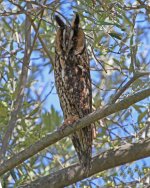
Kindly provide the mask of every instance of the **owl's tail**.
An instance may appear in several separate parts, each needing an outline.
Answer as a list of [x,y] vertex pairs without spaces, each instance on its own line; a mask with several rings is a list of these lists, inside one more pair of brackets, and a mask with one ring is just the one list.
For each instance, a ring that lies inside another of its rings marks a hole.
[[92,151],[92,145],[94,133],[95,129],[93,125],[91,125],[86,127],[85,127],[76,132],[72,135],[72,141],[78,156],[80,163],[86,172],[88,173],[91,167]]

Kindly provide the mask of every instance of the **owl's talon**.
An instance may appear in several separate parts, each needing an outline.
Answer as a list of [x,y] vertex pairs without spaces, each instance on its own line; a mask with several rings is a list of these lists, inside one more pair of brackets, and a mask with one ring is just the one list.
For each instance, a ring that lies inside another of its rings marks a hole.
[[63,132],[66,127],[66,126],[70,125],[69,126],[71,125],[79,119],[79,117],[77,116],[72,116],[68,118],[63,122],[63,123],[61,127],[58,129],[62,132],[63,134]]
[[59,128],[60,133],[64,134],[64,127],[62,126],[60,127]]

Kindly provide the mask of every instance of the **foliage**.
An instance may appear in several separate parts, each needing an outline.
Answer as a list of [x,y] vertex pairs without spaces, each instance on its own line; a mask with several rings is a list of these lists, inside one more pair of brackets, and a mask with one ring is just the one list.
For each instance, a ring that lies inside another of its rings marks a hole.
[[[149,15],[150,7],[147,1],[115,1],[109,0],[103,2],[91,0],[85,1],[43,1],[28,2],[32,7],[28,7],[26,1],[3,1],[0,5],[0,36],[1,40],[0,45],[1,50],[0,61],[0,75],[1,79],[0,84],[0,141],[1,145],[9,126],[12,114],[15,108],[15,104],[20,86],[22,68],[24,64],[26,37],[26,16],[31,22],[31,51],[30,64],[25,68],[29,69],[23,97],[20,108],[16,115],[15,127],[11,135],[7,149],[5,160],[24,149],[54,130],[58,128],[62,123],[63,117],[59,104],[54,82],[53,68],[54,56],[54,41],[56,26],[54,17],[55,13],[71,19],[73,11],[80,13],[81,25],[86,34],[87,44],[91,62],[91,73],[93,85],[93,108],[95,109],[106,105],[112,101],[115,93],[127,83],[138,72],[149,71],[150,53],[149,45],[150,41],[149,29],[148,25],[150,19]],[[140,102],[135,104],[130,108],[114,114],[96,123],[98,132],[97,137],[94,142],[93,155],[109,149],[114,148],[126,142],[132,143],[143,139],[149,135],[149,128],[150,102],[148,98]],[[52,146],[45,149],[1,177],[3,187],[18,187],[22,184],[53,172],[78,161],[75,151],[69,138],[65,138]],[[133,187],[142,187],[146,181],[147,174],[149,173],[149,168],[148,159],[147,159],[128,164],[97,174],[92,177],[77,183],[73,187],[98,187],[99,185],[107,187],[123,186],[133,184]],[[143,76],[131,84],[119,98],[118,100],[123,99],[127,96],[147,88],[150,83],[148,76]]]

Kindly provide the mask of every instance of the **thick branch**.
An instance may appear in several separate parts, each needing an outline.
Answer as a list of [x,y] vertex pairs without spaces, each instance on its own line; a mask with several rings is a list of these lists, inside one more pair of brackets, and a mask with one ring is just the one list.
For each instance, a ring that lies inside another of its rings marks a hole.
[[[150,138],[146,140],[138,143],[128,144],[123,145],[116,149],[112,149],[108,151],[102,153],[93,158],[92,165],[92,167],[88,175],[88,177],[102,171],[122,165],[137,160],[150,156]],[[30,184],[23,186],[20,187],[25,188],[34,188],[34,187],[38,188],[42,187],[47,188],[51,187],[52,188],[61,188],[70,185],[87,177],[86,173],[84,172],[83,168],[81,168],[79,164],[75,164],[75,165],[70,166],[59,171],[44,177],[40,178],[36,180]]]
[[98,109],[94,112],[81,119],[80,119],[72,125],[70,126],[66,126],[66,127],[63,132],[60,130],[55,131],[46,136],[24,150],[19,153],[15,155],[11,158],[0,165],[0,175],[1,175],[18,165],[22,163],[22,162],[36,154],[40,151],[49,146],[55,143],[65,137],[71,134],[77,130],[84,127],[89,125],[94,122],[107,116],[119,111],[127,108],[135,103],[140,101],[150,96],[150,88],[145,90],[144,90],[133,95],[128,97],[121,101],[111,105],[109,105],[101,109]]

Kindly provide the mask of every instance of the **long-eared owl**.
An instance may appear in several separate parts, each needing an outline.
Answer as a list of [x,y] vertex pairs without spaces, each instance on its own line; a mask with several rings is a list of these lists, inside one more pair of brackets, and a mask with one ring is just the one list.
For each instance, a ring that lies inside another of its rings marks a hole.
[[[57,31],[55,45],[55,62],[54,67],[55,81],[58,94],[60,100],[60,104],[63,111],[64,117],[64,125],[68,126],[76,120],[83,117],[92,112],[92,97],[91,80],[90,73],[89,60],[85,40],[85,35],[83,31],[79,26],[79,15],[75,14],[72,24],[65,24],[62,19],[58,16],[55,17],[56,21],[60,28]],[[72,142],[78,155],[79,160],[81,164],[85,169],[89,169],[91,164],[92,148],[92,142],[94,133],[94,129],[93,124],[77,131],[71,135]]]

